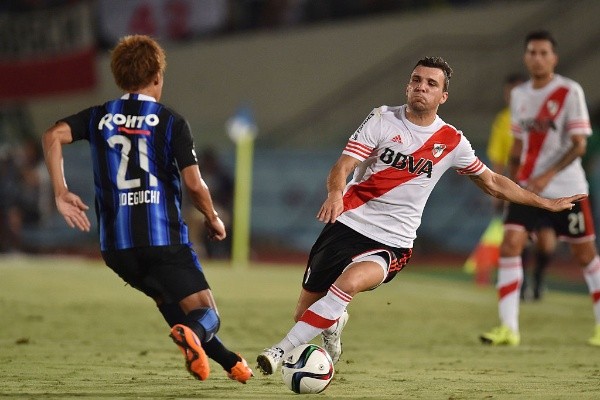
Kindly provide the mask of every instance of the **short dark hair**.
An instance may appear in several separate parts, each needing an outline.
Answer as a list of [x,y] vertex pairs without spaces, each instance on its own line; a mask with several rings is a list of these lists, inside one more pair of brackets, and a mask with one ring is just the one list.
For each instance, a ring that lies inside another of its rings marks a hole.
[[433,68],[438,68],[442,70],[445,77],[443,90],[448,92],[449,83],[453,70],[445,60],[441,57],[424,57],[418,61],[413,69],[417,67],[417,66],[421,66]]
[[526,49],[530,41],[537,40],[544,40],[549,41],[552,45],[553,50],[555,51],[558,45],[556,40],[552,34],[546,30],[536,30],[538,31],[533,31],[527,34],[525,40],[524,46]]

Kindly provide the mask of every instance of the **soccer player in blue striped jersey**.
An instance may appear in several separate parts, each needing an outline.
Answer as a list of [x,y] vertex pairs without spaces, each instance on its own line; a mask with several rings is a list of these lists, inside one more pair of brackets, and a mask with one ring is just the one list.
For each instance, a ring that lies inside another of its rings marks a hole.
[[85,212],[89,208],[77,195],[69,191],[64,177],[62,147],[77,140],[87,140],[90,145],[94,177],[96,214],[99,228],[101,253],[106,264],[126,282],[155,300],[159,310],[171,328],[170,336],[183,353],[188,371],[199,380],[207,379],[210,372],[208,356],[223,366],[229,378],[245,383],[252,377],[252,371],[242,357],[226,348],[216,335],[220,325],[216,304],[200,263],[189,242],[187,226],[181,217],[182,185],[187,190],[194,205],[204,216],[209,235],[215,240],[224,240],[227,231],[214,208],[209,189],[200,174],[189,124],[182,116],[160,103],[166,62],[164,51],[156,41],[145,35],[135,35],[122,38],[111,53],[111,69],[116,83],[125,93],[122,97],[84,110],[60,120],[45,132],[42,139],[47,167],[49,171],[58,210],[70,227],[89,232],[91,224]]

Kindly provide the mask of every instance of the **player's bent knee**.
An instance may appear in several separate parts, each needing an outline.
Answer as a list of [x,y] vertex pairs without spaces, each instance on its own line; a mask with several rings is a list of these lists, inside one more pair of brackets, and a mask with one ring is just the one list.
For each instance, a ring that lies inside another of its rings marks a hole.
[[370,254],[354,259],[353,263],[349,264],[340,278],[335,284],[345,292],[351,295],[367,290],[373,289],[382,284],[388,275],[389,265],[387,261],[381,256],[377,254]]
[[201,308],[190,311],[186,316],[187,324],[198,335],[201,342],[209,342],[216,334],[220,327],[220,318],[213,308],[205,307],[206,308]]

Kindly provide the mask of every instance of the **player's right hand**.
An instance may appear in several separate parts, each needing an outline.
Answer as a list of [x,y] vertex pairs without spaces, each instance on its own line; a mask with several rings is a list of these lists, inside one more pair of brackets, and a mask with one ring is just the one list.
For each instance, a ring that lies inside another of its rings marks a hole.
[[67,224],[72,228],[77,228],[82,231],[89,232],[91,224],[85,212],[90,208],[81,200],[81,198],[73,193],[66,191],[55,198],[57,209],[64,218]]

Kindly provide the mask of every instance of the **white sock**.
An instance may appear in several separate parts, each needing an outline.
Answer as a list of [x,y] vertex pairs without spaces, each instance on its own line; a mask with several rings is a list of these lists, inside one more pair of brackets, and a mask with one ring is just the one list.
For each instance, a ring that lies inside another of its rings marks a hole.
[[596,324],[600,324],[600,257],[596,256],[584,269],[584,277],[588,287],[589,292],[591,295],[593,303],[593,311],[596,323]]
[[500,257],[499,262],[497,287],[499,300],[498,307],[499,315],[501,323],[515,332],[519,333],[519,318],[520,290],[523,278],[522,260],[520,256],[515,257]]
[[302,315],[299,321],[295,324],[282,341],[275,346],[280,348],[287,352],[300,345],[307,343],[318,335],[325,329],[331,327],[341,316],[352,298],[333,284],[326,295],[311,305]]

